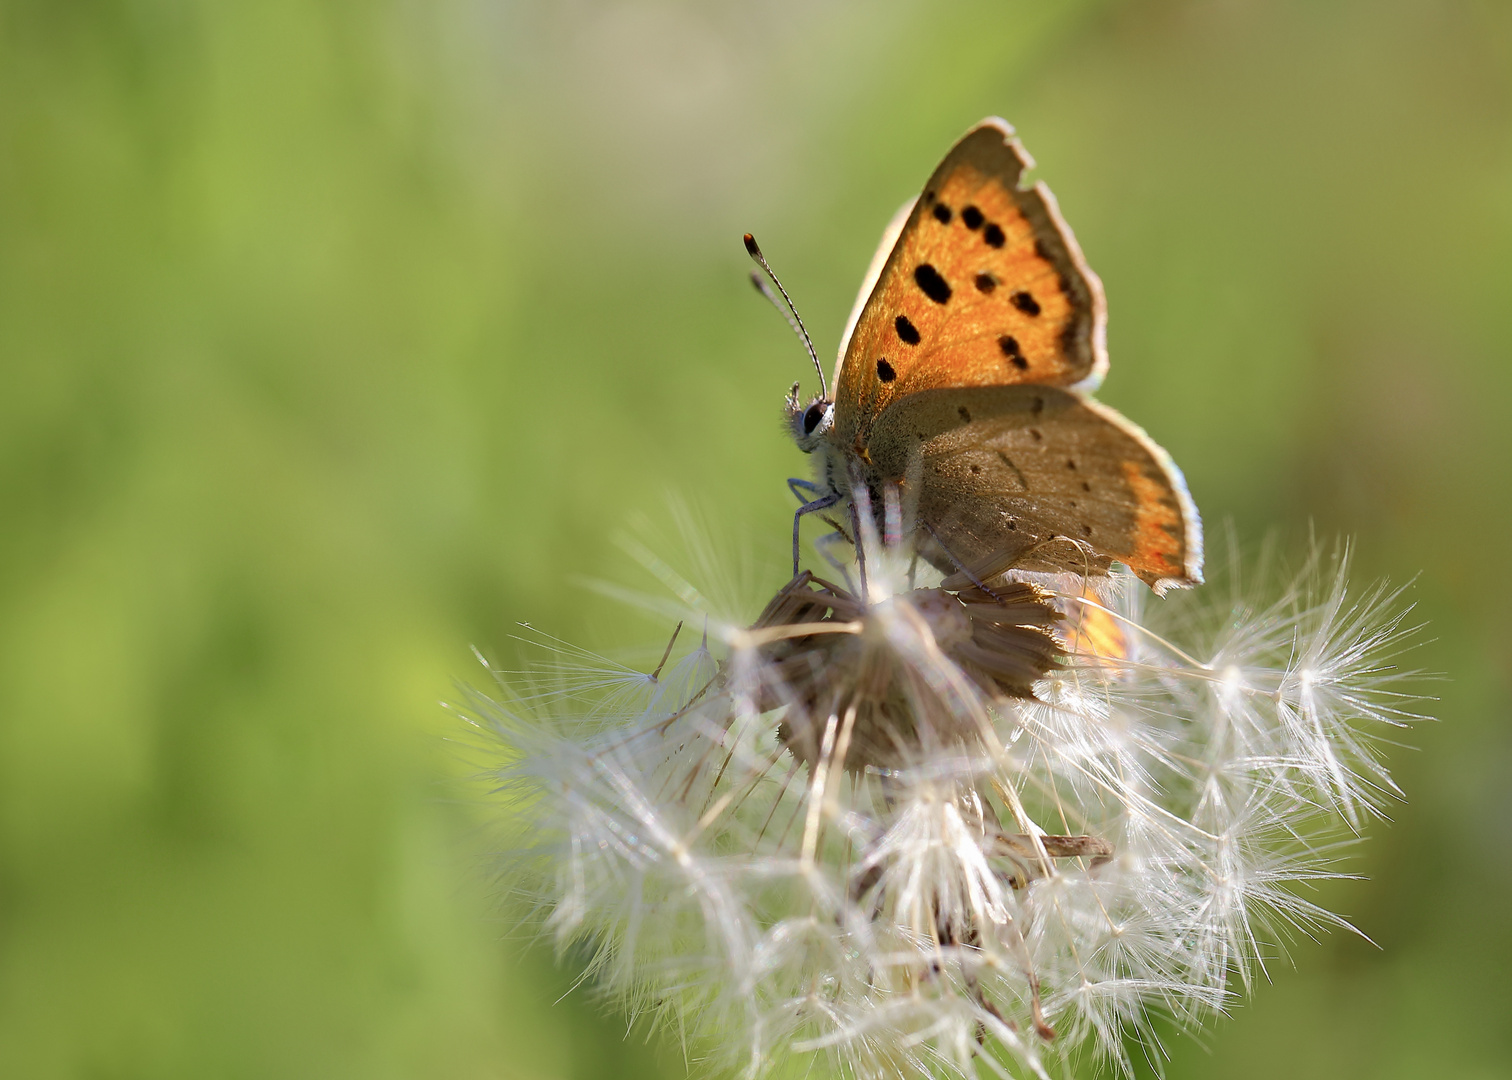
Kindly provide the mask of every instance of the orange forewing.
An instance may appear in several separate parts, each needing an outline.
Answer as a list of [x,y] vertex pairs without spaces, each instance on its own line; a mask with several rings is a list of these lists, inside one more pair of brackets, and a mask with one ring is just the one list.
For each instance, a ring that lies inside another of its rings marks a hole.
[[1046,187],[1019,188],[1020,174],[1032,164],[1005,121],[990,118],[969,132],[941,163],[912,210],[849,339],[836,390],[836,441],[862,448],[874,417],[894,399],[926,389],[1024,383],[1095,385],[1106,365],[1104,338],[1105,310],[1100,282],[1085,264]]

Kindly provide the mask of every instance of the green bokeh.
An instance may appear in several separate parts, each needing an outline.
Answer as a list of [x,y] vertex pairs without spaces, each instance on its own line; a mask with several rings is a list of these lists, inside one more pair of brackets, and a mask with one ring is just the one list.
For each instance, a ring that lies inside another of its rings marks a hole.
[[805,467],[776,423],[785,384],[807,373],[784,327],[748,290],[739,233],[757,232],[829,355],[880,227],[963,129],[989,112],[1016,123],[1109,291],[1113,369],[1103,393],[1173,451],[1210,523],[1354,535],[1362,575],[1420,576],[1412,593],[1435,638],[1418,660],[1447,674],[1436,714],[1391,760],[1410,799],[1361,851],[1362,880],[1324,890],[1380,947],[1343,935],[1301,944],[1246,1006],[1198,1042],[1171,1037],[1172,1077],[1511,1077],[1512,585],[1499,575],[1512,531],[1512,11],[1502,0],[1247,0],[995,3],[200,2],[189,0],[0,2],[0,1075],[22,1077],[681,1077],[678,1053],[631,1039],[571,984],[499,909],[486,873],[484,820],[461,781],[477,763],[436,701],[477,670],[467,646],[508,658],[516,619],[602,649],[652,642],[662,630],[574,583],[628,572],[614,533],[641,515],[665,527],[668,491],[680,493],[749,559],[754,590],[779,582],[790,503],[780,481]]

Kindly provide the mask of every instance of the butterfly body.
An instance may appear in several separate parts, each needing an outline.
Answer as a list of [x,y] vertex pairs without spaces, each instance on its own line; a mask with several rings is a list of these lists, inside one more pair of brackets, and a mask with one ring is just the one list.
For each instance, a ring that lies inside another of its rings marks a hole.
[[882,489],[897,488],[919,553],[945,572],[992,576],[1006,569],[1106,573],[1112,561],[1122,561],[1157,591],[1201,581],[1201,525],[1180,473],[1163,450],[1131,422],[1089,397],[1107,371],[1104,294],[1045,185],[1020,186],[1020,175],[1033,164],[1005,122],[991,117],[968,132],[939,165],[919,198],[904,208],[890,225],[864,282],[841,346],[832,399],[823,394],[804,404],[794,388],[787,401],[788,422],[799,448],[816,455],[814,497],[800,512],[848,507],[854,493],[865,489],[879,512]]

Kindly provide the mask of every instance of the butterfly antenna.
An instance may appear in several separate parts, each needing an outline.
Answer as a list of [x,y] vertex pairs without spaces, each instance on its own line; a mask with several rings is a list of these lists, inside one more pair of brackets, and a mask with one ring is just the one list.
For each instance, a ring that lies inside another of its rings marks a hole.
[[790,297],[767,261],[752,234],[746,233],[743,238],[747,251],[781,295],[781,301],[760,275],[753,271],[751,275],[752,284],[784,317],[802,342],[815,367],[821,386],[821,396],[827,399],[827,387],[823,369],[808,333]]

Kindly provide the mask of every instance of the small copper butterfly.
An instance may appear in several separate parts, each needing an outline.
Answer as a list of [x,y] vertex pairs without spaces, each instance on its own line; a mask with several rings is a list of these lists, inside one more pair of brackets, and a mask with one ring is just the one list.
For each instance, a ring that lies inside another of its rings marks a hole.
[[[917,197],[895,215],[870,266],[841,343],[833,389],[801,402],[795,385],[787,400],[787,421],[799,448],[816,456],[816,483],[796,482],[811,494],[795,519],[795,559],[798,519],[830,507],[840,520],[863,489],[879,516],[888,486],[900,493],[915,550],[941,570],[983,580],[1007,569],[1105,574],[1116,559],[1158,592],[1202,581],[1201,522],[1181,474],[1166,452],[1128,419],[1089,397],[1107,370],[1104,293],[1045,184],[1020,187],[1020,175],[1034,164],[1005,121],[990,117],[974,127],[951,149]],[[754,240],[746,245],[766,268]]]

